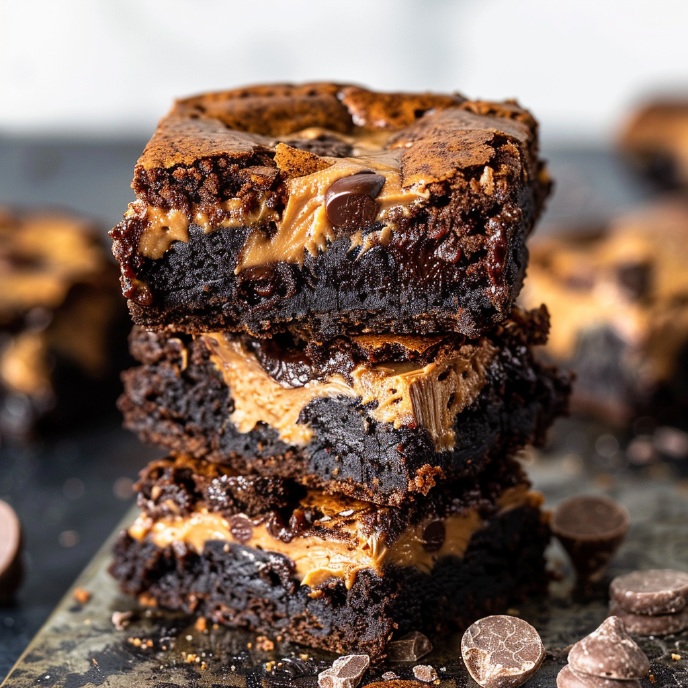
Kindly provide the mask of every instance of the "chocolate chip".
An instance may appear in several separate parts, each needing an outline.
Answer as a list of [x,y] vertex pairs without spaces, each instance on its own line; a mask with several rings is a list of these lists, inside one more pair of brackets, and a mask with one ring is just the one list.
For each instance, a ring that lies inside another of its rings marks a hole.
[[439,678],[436,671],[432,666],[428,665],[420,665],[413,667],[413,674],[416,679],[425,683],[429,683],[433,682]]
[[402,662],[406,661],[415,662],[432,651],[432,644],[426,636],[419,632],[413,631],[399,639],[391,642],[388,646],[388,660],[394,662]]
[[322,672],[318,676],[318,685],[322,688],[355,688],[360,682],[369,665],[370,661],[368,655],[348,655],[339,658],[333,662],[332,667]]
[[153,295],[148,285],[142,282],[136,281],[135,285],[132,289],[130,294],[127,294],[134,302],[141,306],[147,307],[152,305],[154,301]]
[[652,267],[649,263],[643,262],[635,262],[618,265],[616,269],[616,278],[619,286],[629,299],[634,300],[640,299],[647,295],[651,287]]
[[22,536],[20,522],[15,512],[7,503],[0,501],[0,541],[0,603],[6,603],[11,601],[23,578],[22,555]]
[[610,585],[610,598],[619,608],[628,613],[649,615],[672,614],[683,610],[688,604],[688,573],[667,569],[639,571],[616,577]]
[[327,217],[334,227],[349,229],[355,229],[367,226],[374,222],[378,211],[378,205],[375,199],[379,194],[385,182],[385,177],[381,175],[367,172],[363,172],[338,179],[327,190],[325,197],[325,208]]
[[585,580],[595,580],[601,576],[609,561],[622,543],[628,529],[630,518],[626,509],[612,499],[601,496],[589,496],[581,495],[564,500],[554,511],[551,522],[551,528],[569,555],[579,577]]
[[512,688],[522,685],[537,672],[545,657],[544,647],[538,633],[530,624],[516,617],[497,615],[483,618],[469,627],[463,636],[461,644],[462,657],[469,672],[475,681],[484,688]]
[[232,516],[229,520],[229,530],[234,539],[241,543],[244,543],[250,540],[253,534],[253,525],[249,519],[244,516],[238,515],[240,516]]
[[610,606],[610,613],[620,618],[628,632],[638,635],[645,636],[662,636],[680,632],[688,627],[688,608],[672,614],[650,615],[629,613],[624,611],[617,604],[613,603]]
[[446,531],[444,523],[438,520],[439,521],[433,521],[426,526],[423,532],[422,540],[423,542],[423,548],[428,552],[435,552],[439,551],[444,543],[446,535]]
[[567,664],[557,675],[557,688],[640,688],[640,681],[636,680],[630,680],[622,681],[611,679],[606,679],[594,676],[587,675],[578,673]]
[[621,619],[615,616],[610,616],[595,631],[576,643],[569,652],[568,659],[570,665],[576,672],[593,676],[618,680],[627,680],[643,678],[649,671],[649,660],[643,651],[628,634]]

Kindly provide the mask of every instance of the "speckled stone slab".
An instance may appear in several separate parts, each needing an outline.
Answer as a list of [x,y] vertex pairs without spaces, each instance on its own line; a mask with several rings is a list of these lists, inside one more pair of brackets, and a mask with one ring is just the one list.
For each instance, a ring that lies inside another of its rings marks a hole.
[[[247,633],[212,626],[200,631],[189,618],[139,607],[134,600],[121,595],[107,572],[111,542],[107,543],[73,586],[87,590],[92,596],[83,606],[76,602],[70,590],[2,685],[13,688],[106,686],[116,688],[162,688],[239,686],[277,688],[317,686],[317,673],[330,665],[335,656],[292,645],[267,643]],[[629,535],[602,582],[584,590],[576,588],[563,550],[555,543],[550,550],[550,565],[560,579],[552,583],[549,597],[533,600],[511,611],[535,626],[541,635],[548,655],[540,671],[525,685],[529,688],[555,688],[557,671],[565,664],[569,646],[596,628],[607,615],[607,587],[612,576],[639,568],[676,568],[688,571],[688,484],[672,476],[651,480],[639,473],[592,471],[563,451],[557,456],[531,457],[527,467],[537,488],[544,492],[549,506],[574,493],[603,491],[628,507],[632,520]],[[637,639],[651,660],[651,675],[642,681],[644,688],[688,687],[688,631],[674,636]],[[422,663],[434,666],[443,687],[476,687],[460,660],[460,633],[422,659]],[[403,678],[412,678],[413,664],[397,664],[370,669],[362,682],[362,687],[391,670]],[[132,623],[123,630],[117,630],[110,619],[115,611],[133,611]]]

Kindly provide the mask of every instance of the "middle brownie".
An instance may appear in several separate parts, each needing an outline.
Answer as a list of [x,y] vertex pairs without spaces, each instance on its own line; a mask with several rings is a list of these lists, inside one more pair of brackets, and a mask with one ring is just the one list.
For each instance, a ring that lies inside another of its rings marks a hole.
[[493,458],[514,452],[528,443],[540,443],[554,418],[565,412],[570,385],[569,376],[534,359],[532,347],[546,342],[549,322],[545,307],[530,312],[514,311],[511,318],[476,340],[457,335],[417,337],[363,336],[318,343],[289,339],[257,340],[244,336],[218,333],[193,337],[134,329],[130,342],[132,355],[144,365],[123,373],[125,392],[118,402],[127,428],[137,432],[144,441],[231,466],[234,470],[293,479],[301,484],[381,504],[398,505],[420,493],[425,494],[437,483],[477,473]]

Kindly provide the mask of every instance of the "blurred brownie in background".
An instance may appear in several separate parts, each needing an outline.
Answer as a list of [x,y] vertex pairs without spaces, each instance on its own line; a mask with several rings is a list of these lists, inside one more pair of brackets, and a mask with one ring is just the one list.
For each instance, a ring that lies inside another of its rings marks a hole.
[[623,129],[620,141],[620,148],[641,172],[665,186],[688,186],[688,97],[681,99],[658,99],[647,103],[636,111]]
[[688,204],[677,199],[665,199],[617,218],[604,228],[571,230],[550,235],[532,244],[528,276],[521,300],[528,308],[545,301],[551,314],[552,327],[546,350],[550,358],[573,369],[577,375],[572,401],[573,410],[589,413],[623,424],[640,415],[652,416],[659,421],[685,427],[688,400]]
[[91,418],[113,406],[119,386],[117,375],[126,362],[126,313],[120,302],[116,270],[101,243],[100,232],[87,221],[62,211],[35,211],[17,212],[0,207],[0,438],[25,438],[35,431]]

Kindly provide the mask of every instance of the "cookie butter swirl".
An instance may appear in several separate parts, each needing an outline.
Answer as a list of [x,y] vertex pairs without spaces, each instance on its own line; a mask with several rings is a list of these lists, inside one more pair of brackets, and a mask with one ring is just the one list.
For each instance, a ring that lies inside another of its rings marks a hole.
[[[314,523],[311,529],[287,542],[273,536],[264,523],[252,523],[248,537],[244,528],[240,542],[233,533],[230,520],[203,507],[189,515],[155,520],[144,514],[129,528],[129,535],[136,540],[148,539],[161,549],[179,542],[201,554],[207,542],[216,541],[239,544],[252,548],[284,555],[294,563],[294,576],[304,585],[315,587],[332,578],[341,578],[348,589],[352,587],[360,570],[371,570],[382,576],[387,565],[414,567],[427,573],[431,572],[437,561],[449,556],[463,558],[475,533],[484,528],[485,522],[477,508],[470,508],[439,518],[429,518],[409,527],[391,542],[387,542],[384,529],[368,531],[359,520],[357,503],[311,492],[303,502],[315,503],[326,502],[322,517]],[[539,506],[541,500],[537,493],[530,493],[526,485],[519,485],[505,490],[498,500],[499,513],[531,503]],[[250,522],[247,517],[241,515],[230,518]],[[439,540],[430,534],[440,531]]]
[[487,339],[476,345],[465,345],[450,354],[440,355],[436,361],[424,366],[412,363],[382,364],[361,363],[350,374],[351,384],[337,373],[324,380],[313,380],[299,388],[285,387],[271,378],[253,353],[248,351],[240,341],[229,339],[222,333],[202,335],[211,352],[211,360],[220,371],[231,392],[234,408],[230,418],[241,432],[250,432],[260,421],[275,428],[286,443],[303,446],[312,438],[312,430],[299,420],[301,412],[313,399],[340,397],[360,398],[363,405],[376,401],[376,406],[367,413],[378,422],[390,423],[397,429],[403,426],[427,428],[438,452],[452,449],[455,440],[453,427],[455,416],[475,401],[486,383],[487,370],[497,350]]

